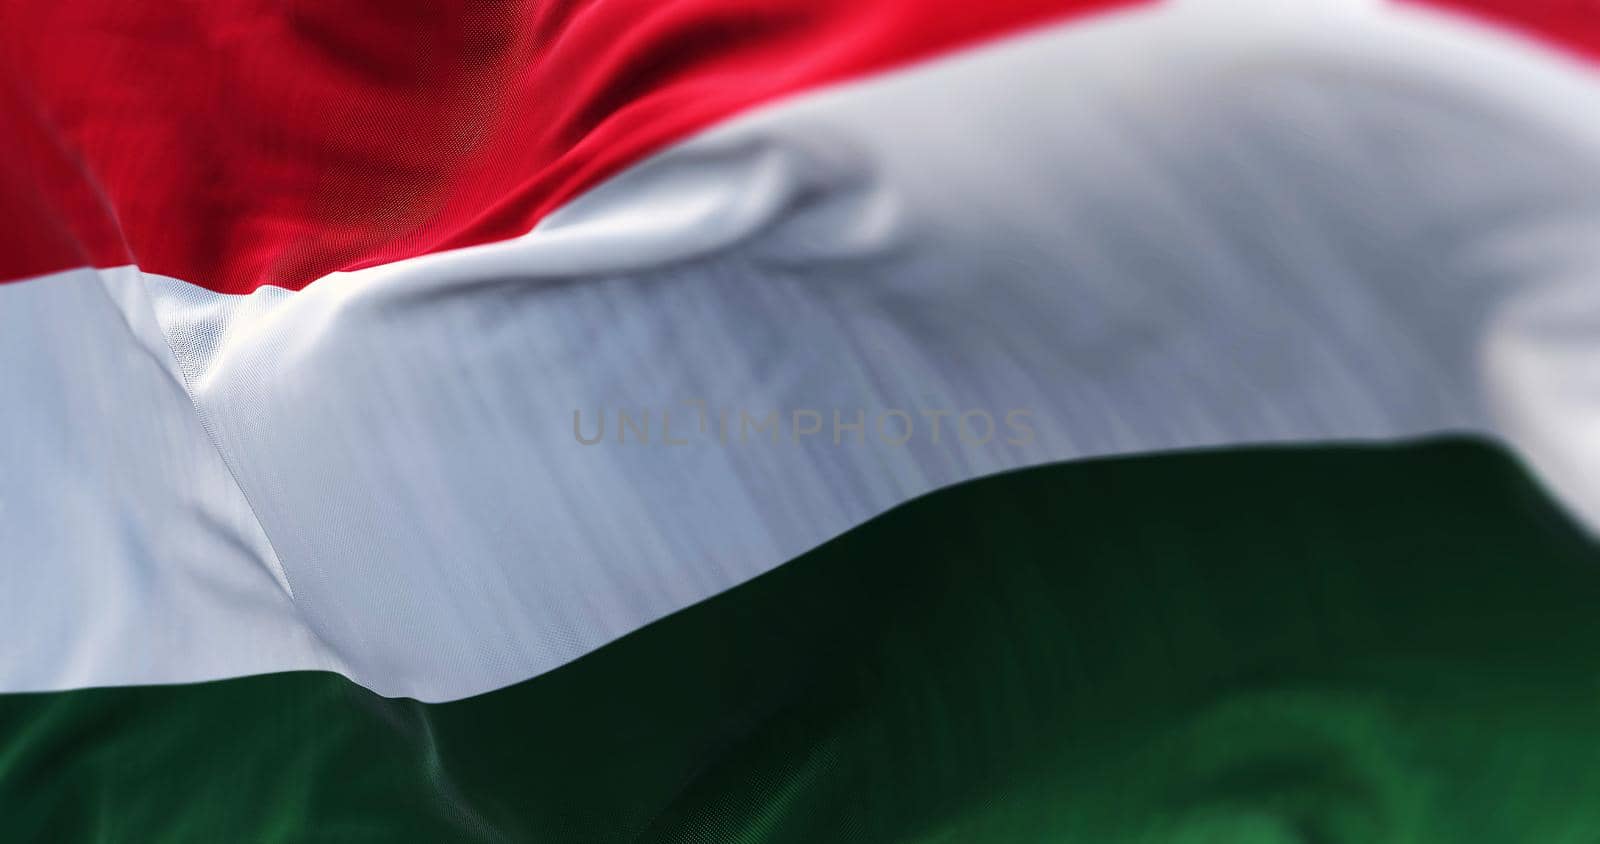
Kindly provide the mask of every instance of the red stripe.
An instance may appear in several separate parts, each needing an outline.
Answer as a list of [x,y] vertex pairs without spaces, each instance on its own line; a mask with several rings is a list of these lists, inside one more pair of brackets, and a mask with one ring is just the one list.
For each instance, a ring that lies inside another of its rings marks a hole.
[[0,278],[18,278],[76,266],[130,263],[225,292],[245,292],[268,283],[297,289],[326,273],[521,235],[557,206],[639,158],[755,104],[811,87],[882,69],[1058,17],[1130,4],[1132,0],[554,0],[509,5],[501,2],[216,0],[7,2],[0,9],[0,216]]
[[1600,0],[1411,0],[1420,4],[1449,9],[1486,22],[1504,26],[1592,60],[1600,60]]

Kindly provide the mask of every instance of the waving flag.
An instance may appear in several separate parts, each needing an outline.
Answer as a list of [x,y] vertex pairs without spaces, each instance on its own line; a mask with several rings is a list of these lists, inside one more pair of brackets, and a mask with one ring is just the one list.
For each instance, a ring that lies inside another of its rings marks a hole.
[[1600,13],[1587,3],[1137,2],[1106,0],[582,0],[520,3],[6,2],[0,9],[0,731],[0,836],[10,840],[1591,841],[1600,834],[1600,662],[1600,94]]

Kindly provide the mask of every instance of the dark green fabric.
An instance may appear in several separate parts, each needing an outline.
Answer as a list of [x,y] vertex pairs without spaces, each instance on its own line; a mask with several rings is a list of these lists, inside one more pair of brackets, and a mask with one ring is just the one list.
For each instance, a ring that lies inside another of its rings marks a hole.
[[651,626],[552,673],[488,695],[441,706],[378,698],[333,675],[297,672],[205,684],[0,696],[0,840],[75,841],[523,840],[528,841],[1045,841],[1167,843],[1600,842],[1600,555],[1508,458],[1488,445],[1457,441],[1388,448],[1277,449],[1148,457],[1048,467],[969,483],[908,504],[763,577]]

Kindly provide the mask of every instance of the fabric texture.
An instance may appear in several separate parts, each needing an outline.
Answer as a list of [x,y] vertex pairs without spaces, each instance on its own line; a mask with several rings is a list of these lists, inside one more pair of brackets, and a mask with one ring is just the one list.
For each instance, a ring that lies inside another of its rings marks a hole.
[[[179,413],[186,466],[226,469],[225,517],[127,521],[108,489],[87,532],[49,520],[18,529],[14,630],[74,624],[84,632],[42,646],[5,679],[8,690],[211,679],[287,668],[336,669],[378,693],[448,701],[520,682],[780,564],[901,502],[949,484],[1012,468],[1101,455],[1232,445],[1480,432],[1510,441],[1580,516],[1597,513],[1600,455],[1591,439],[1598,318],[1592,276],[1600,230],[1600,93],[1591,74],[1495,35],[1434,18],[1339,13],[1256,15],[1145,8],[1064,23],[750,112],[649,158],[560,209],[523,237],[326,277],[297,292],[273,286],[235,295],[132,267],[74,271],[0,287],[0,297],[44,301],[40,288],[97,276],[127,325],[106,324],[83,360],[143,358],[140,392],[188,395],[134,419],[76,417],[129,434]],[[96,386],[24,381],[40,398],[14,404],[11,442],[40,490],[59,485],[45,437],[64,412],[54,393],[84,390],[68,407],[100,407]],[[198,560],[218,537],[232,550],[208,563],[252,605],[276,608],[257,625],[235,626],[207,606],[156,549],[177,544]],[[8,360],[89,341],[60,329],[85,319],[62,298],[58,315],[18,317]],[[100,587],[59,607],[62,553]],[[173,472],[111,453],[97,472]],[[621,414],[644,423],[636,442],[622,442]],[[184,631],[158,640],[139,629]]]
[[997,476],[934,493],[871,522],[788,564],[527,683],[461,701],[435,705],[377,697],[334,674],[288,673],[189,685],[0,696],[0,815],[12,840],[310,841],[1017,841],[1404,844],[1592,841],[1600,831],[1593,653],[1600,647],[1600,561],[1592,544],[1505,453],[1476,441],[1449,441],[1387,448],[1283,449],[1094,461]]
[[582,0],[526,3],[0,3],[0,838],[30,840],[563,840],[586,841],[1592,842],[1600,835],[1593,699],[1600,479],[1600,43],[1585,4],[1304,2]]

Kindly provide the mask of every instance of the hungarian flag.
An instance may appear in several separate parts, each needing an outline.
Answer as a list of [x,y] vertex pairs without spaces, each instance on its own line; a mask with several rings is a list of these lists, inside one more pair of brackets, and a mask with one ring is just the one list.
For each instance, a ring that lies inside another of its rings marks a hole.
[[1438,3],[1076,0],[0,0],[0,841],[1138,842],[1526,842],[1600,841],[1600,133],[1600,7],[1590,0],[1463,0]]

